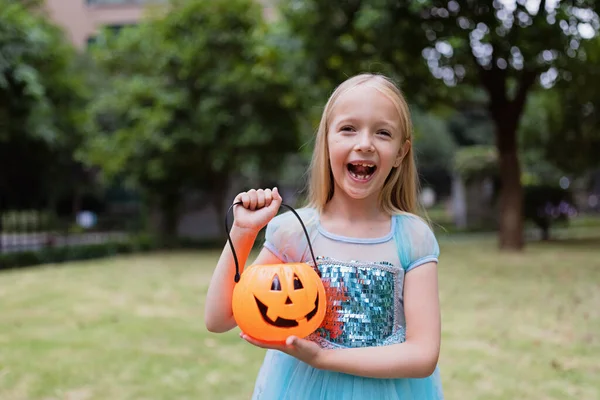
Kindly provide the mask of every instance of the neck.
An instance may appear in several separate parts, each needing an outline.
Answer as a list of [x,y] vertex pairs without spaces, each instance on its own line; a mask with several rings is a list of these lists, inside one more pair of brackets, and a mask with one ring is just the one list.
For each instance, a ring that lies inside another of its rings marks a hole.
[[[380,209],[376,195],[363,199],[353,199],[346,196],[334,194],[331,200],[326,205],[324,209],[325,214],[330,217],[339,218],[356,221],[373,221],[383,217],[387,218],[388,216]],[[336,193],[338,193],[342,190],[337,190]]]

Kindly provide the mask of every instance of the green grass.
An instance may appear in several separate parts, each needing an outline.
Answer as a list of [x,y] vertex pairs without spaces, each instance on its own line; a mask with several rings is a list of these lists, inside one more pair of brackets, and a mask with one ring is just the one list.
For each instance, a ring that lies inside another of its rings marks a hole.
[[[236,331],[221,335],[209,334],[203,326],[204,298],[218,252],[195,252],[133,256],[4,272],[0,276],[0,400],[96,399],[109,400],[164,399],[248,399],[264,352],[239,339]],[[440,361],[446,399],[540,399],[600,399],[600,240],[592,239],[530,245],[523,254],[501,254],[496,251],[494,239],[455,240],[450,236],[441,241],[440,287],[443,316],[443,341]]]

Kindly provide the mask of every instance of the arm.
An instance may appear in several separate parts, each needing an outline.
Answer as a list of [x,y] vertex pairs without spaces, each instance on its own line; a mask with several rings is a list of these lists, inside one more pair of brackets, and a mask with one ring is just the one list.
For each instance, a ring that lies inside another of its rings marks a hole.
[[[230,232],[231,239],[237,254],[241,275],[259,231],[272,219],[277,212],[281,203],[281,198],[275,188],[272,193],[268,190],[252,190],[246,193],[242,193],[235,198],[234,203],[240,200],[244,203],[234,207],[234,222]],[[236,326],[232,310],[232,296],[234,285],[235,266],[230,244],[226,243],[225,247],[220,257],[210,282],[205,303],[205,312],[204,316],[206,328],[211,332],[220,333],[227,332]],[[281,261],[267,249],[263,249],[254,262],[256,264],[280,263]]]
[[314,363],[315,368],[330,370],[360,376],[378,378],[404,378],[408,377],[419,378],[426,377],[432,374],[437,364],[440,350],[440,333],[441,327],[437,275],[437,263],[431,262],[408,271],[405,281],[405,295],[404,299],[407,331],[405,342],[388,346],[327,350],[320,352]]
[[[205,324],[208,330],[212,332],[219,333],[227,332],[235,327],[236,323],[233,317],[232,306],[232,296],[234,285],[235,266],[229,243],[227,243],[218,262],[211,280],[205,303]],[[230,233],[232,240],[240,266],[240,275],[243,271],[243,268],[250,253],[257,235],[257,233],[244,231],[234,227]],[[281,261],[267,249],[263,248],[253,263],[253,264],[262,264],[281,263]]]

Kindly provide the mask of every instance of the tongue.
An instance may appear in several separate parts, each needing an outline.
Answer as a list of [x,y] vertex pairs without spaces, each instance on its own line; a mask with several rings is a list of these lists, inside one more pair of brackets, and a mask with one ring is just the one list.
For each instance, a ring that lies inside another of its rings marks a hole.
[[352,173],[353,171],[356,175],[360,175],[364,176],[369,175],[370,171],[370,168],[365,166],[357,165],[352,165],[351,167]]

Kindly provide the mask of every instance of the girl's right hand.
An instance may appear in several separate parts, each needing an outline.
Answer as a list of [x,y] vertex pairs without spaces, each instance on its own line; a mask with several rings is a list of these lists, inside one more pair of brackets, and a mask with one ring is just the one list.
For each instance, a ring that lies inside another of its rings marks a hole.
[[257,233],[276,215],[280,207],[282,200],[277,188],[273,188],[273,190],[269,189],[254,189],[238,194],[234,200],[234,203],[241,201],[242,204],[234,206],[234,220],[233,225],[239,228]]

